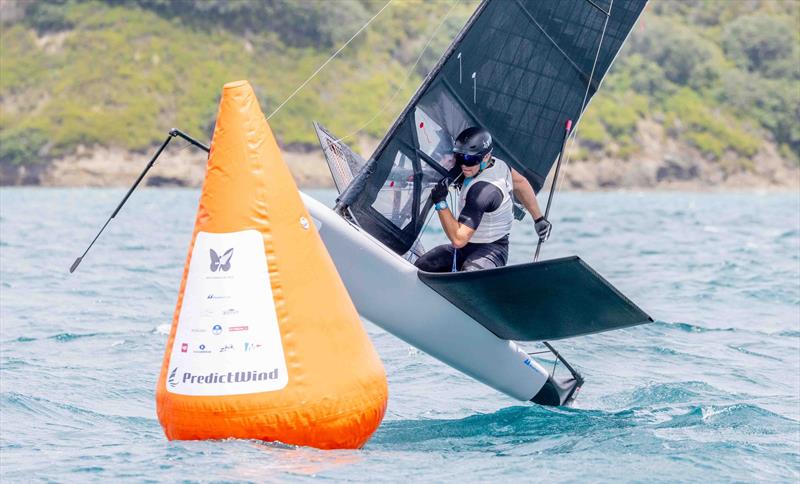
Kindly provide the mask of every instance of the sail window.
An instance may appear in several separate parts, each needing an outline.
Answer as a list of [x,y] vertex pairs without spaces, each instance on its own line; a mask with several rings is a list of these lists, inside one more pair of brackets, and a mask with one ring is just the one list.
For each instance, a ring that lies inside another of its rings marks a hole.
[[413,212],[414,190],[414,168],[412,159],[403,152],[398,150],[395,155],[393,164],[388,176],[376,197],[372,207],[393,224],[402,229],[411,221]]
[[335,185],[340,193],[352,182],[355,177],[362,169],[366,163],[362,158],[318,123],[314,122],[314,126],[324,154],[327,163],[331,171]]
[[416,133],[419,149],[447,170],[453,167],[452,150],[454,140],[461,131],[476,124],[463,110],[443,86],[438,86],[422,98],[414,109]]
[[422,170],[421,193],[420,216],[424,216],[428,212],[430,201],[430,194],[434,186],[441,180],[442,176],[438,171],[429,166],[425,163],[421,163]]
[[432,118],[422,109],[418,106],[415,110],[415,121],[420,150],[424,152],[434,160],[439,161],[441,157],[452,149],[452,139],[448,132]]

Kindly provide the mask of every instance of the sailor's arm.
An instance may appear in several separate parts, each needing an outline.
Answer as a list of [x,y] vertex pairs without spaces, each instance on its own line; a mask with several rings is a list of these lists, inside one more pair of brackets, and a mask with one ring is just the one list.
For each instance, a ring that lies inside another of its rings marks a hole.
[[453,214],[447,204],[447,199],[449,191],[450,179],[446,177],[440,180],[431,190],[431,199],[437,212],[441,224],[446,235],[455,248],[461,248],[467,244],[475,232],[475,229],[466,225],[455,219]]
[[527,179],[511,168],[512,176],[512,180],[514,192],[517,198],[525,207],[529,211],[533,217],[535,225],[535,229],[541,242],[548,240],[552,227],[551,223],[545,219],[539,206],[533,189]]
[[464,247],[469,241],[475,232],[475,229],[458,222],[453,215],[449,208],[444,208],[437,211],[439,219],[446,235],[456,249]]
[[514,193],[516,197],[531,214],[534,220],[540,219],[543,215],[539,205],[534,191],[527,179],[514,169],[511,169],[513,188]]

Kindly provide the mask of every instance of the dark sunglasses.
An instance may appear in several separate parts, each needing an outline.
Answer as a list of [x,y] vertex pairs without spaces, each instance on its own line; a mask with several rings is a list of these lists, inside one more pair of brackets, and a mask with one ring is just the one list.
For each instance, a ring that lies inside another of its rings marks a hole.
[[478,165],[482,162],[484,155],[473,155],[460,153],[456,152],[454,155],[456,162],[460,165],[469,167]]

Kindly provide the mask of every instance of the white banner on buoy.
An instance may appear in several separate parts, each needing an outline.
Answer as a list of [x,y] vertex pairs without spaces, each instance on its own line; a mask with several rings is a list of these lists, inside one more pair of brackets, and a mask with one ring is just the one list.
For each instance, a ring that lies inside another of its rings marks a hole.
[[166,388],[169,392],[184,395],[217,396],[254,393],[280,390],[288,384],[288,376],[271,287],[262,234],[254,229],[229,233],[198,232],[192,254],[176,334],[169,364]]

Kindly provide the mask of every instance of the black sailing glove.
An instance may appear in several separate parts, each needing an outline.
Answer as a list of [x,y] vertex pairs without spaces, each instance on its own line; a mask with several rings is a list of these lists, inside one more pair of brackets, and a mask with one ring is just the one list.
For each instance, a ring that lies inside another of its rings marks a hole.
[[445,201],[447,197],[449,192],[448,187],[451,181],[448,177],[444,177],[435,185],[431,192],[431,199],[434,204]]
[[550,233],[552,226],[550,222],[543,217],[539,217],[539,218],[535,220],[535,229],[539,237],[539,241],[543,242],[549,238]]

